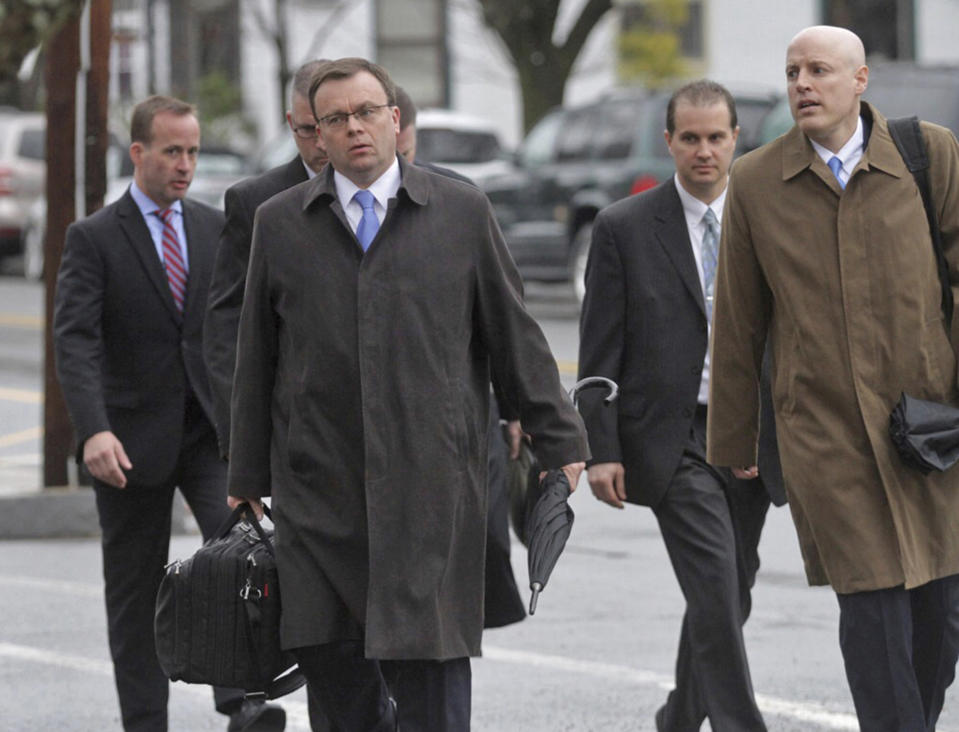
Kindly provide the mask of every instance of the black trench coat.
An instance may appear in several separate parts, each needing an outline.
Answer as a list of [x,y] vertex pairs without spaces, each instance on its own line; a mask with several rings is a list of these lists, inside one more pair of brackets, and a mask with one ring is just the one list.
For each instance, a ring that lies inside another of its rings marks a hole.
[[229,492],[235,496],[272,496],[283,601],[282,642],[288,648],[364,636],[367,657],[437,659],[479,655],[483,620],[488,395],[491,376],[519,415],[543,466],[557,467],[589,457],[581,421],[562,389],[556,365],[540,329],[522,305],[520,280],[485,196],[473,187],[409,166],[400,161],[403,184],[367,254],[363,253],[336,198],[331,166],[314,179],[275,196],[258,209],[240,328],[233,400]]

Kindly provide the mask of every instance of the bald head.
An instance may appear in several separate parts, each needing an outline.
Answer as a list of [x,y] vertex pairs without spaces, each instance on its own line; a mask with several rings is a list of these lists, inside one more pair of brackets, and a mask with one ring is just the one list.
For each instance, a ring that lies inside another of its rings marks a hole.
[[856,68],[865,65],[865,51],[864,46],[860,38],[850,30],[835,26],[820,25],[806,28],[799,32],[791,41],[787,50],[787,59],[790,52],[797,43],[801,45],[808,44],[829,48],[851,68]]
[[838,152],[856,130],[860,113],[860,98],[868,84],[868,70],[862,41],[853,33],[845,29],[831,26],[814,26],[803,30],[794,37],[788,47],[786,57],[787,90],[792,114],[797,124],[807,137],[834,152]]

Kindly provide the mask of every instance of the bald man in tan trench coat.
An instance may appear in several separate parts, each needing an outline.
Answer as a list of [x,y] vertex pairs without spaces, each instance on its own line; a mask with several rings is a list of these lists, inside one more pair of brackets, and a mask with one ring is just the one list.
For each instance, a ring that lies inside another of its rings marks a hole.
[[[936,265],[922,202],[913,179],[891,139],[883,115],[859,99],[869,78],[860,41],[846,30],[818,26],[797,34],[787,53],[787,85],[796,126],[785,135],[742,159],[733,167],[722,232],[713,331],[708,460],[742,470],[755,464],[759,370],[766,339],[771,342],[774,361],[773,394],[783,471],[810,585],[830,584],[839,596],[840,638],[849,681],[862,730],[932,731],[953,677],[959,645],[959,469],[925,476],[901,463],[888,435],[889,414],[903,390],[924,400],[957,400],[957,337],[945,334]],[[959,295],[959,144],[947,129],[924,123],[921,128],[931,157],[931,185],[954,291]],[[831,154],[841,159],[838,179],[826,163]]]

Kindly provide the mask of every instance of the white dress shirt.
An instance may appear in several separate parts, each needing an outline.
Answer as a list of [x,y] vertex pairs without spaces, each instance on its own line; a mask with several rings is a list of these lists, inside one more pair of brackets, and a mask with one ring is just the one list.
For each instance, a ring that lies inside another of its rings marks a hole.
[[857,126],[852,136],[842,147],[838,152],[834,153],[810,138],[810,141],[814,149],[824,162],[828,165],[829,160],[834,156],[838,157],[841,163],[841,167],[838,176],[843,186],[847,184],[852,172],[862,157],[864,150],[864,134],[862,118],[857,119]]
[[[130,192],[142,215],[148,227],[160,261],[164,263],[162,238],[164,225],[163,220],[155,213],[163,210],[137,186],[134,180],[130,186]],[[172,219],[172,225],[176,232],[184,266],[188,274],[189,266],[187,240],[184,226],[181,201],[177,200],[170,207],[174,212]]]
[[[381,225],[386,214],[389,199],[396,196],[401,184],[401,177],[398,162],[395,158],[392,165],[376,180],[367,189],[374,197],[374,211]],[[355,235],[362,216],[362,207],[353,197],[360,188],[340,172],[334,170],[334,182],[337,196],[352,230]]]
[[[725,187],[718,197],[707,205],[684,189],[677,173],[674,177],[677,190],[683,207],[689,238],[696,264],[700,284],[705,302],[705,290],[702,249],[706,226],[703,219],[708,208],[712,210],[721,226],[722,217],[725,201],[727,188]],[[702,376],[698,398],[699,404],[708,404],[710,354],[707,349],[703,367]],[[707,323],[707,340],[711,332],[711,323]]]

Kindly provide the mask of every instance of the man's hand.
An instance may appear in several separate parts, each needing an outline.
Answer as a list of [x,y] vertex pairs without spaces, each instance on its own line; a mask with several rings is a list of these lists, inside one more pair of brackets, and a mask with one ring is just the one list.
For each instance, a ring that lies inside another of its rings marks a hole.
[[742,468],[732,468],[732,472],[737,479],[744,480],[751,480],[757,478],[759,474],[758,466],[753,466]]
[[524,435],[519,419],[507,422],[507,427],[509,454],[509,460],[516,460],[520,454],[520,448]]
[[83,451],[83,461],[89,472],[95,479],[118,488],[126,488],[127,480],[123,470],[129,470],[133,467],[121,443],[112,431],[103,431],[94,434],[85,441]]
[[[570,486],[570,493],[575,492],[580,475],[585,467],[585,462],[578,462],[563,466],[561,469],[568,481]],[[546,476],[548,471],[541,471],[539,475],[539,480],[542,481]]]
[[243,503],[248,502],[253,509],[255,515],[259,522],[263,519],[264,513],[262,502],[258,499],[254,498],[248,498],[229,496],[228,495],[227,502],[231,510]]
[[616,508],[622,509],[626,498],[625,483],[625,470],[623,464],[618,462],[592,464],[588,469],[588,481],[595,497],[600,500]]

